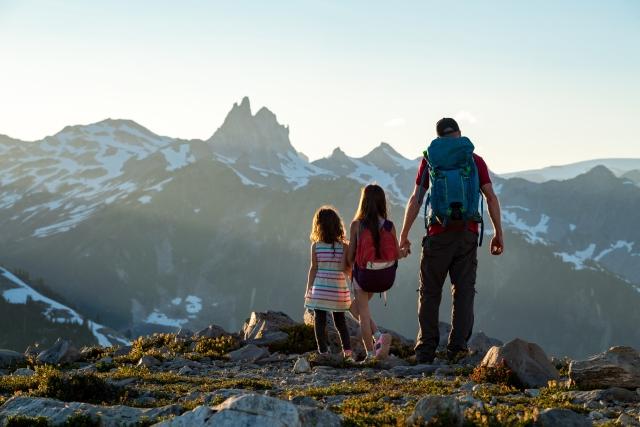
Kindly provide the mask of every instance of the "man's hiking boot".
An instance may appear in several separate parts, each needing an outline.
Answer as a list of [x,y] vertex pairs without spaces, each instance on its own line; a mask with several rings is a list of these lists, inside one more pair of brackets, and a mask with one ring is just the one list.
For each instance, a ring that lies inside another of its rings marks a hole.
[[463,349],[465,350],[447,350],[446,353],[446,360],[450,363],[452,364],[456,364],[462,360],[470,355],[470,353],[468,349]]
[[435,358],[435,354],[431,355],[422,353],[416,353],[415,357],[416,363],[417,364],[431,364],[433,363]]

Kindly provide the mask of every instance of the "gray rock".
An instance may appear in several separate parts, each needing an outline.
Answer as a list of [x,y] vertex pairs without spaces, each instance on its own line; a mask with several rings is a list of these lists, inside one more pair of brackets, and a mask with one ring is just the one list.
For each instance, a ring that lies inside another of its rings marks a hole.
[[176,338],[182,339],[184,339],[182,340],[191,338],[194,334],[190,329],[186,328],[181,328],[176,334]]
[[536,344],[527,342],[520,339],[515,339],[500,347],[492,347],[481,362],[481,366],[496,367],[504,362],[514,373],[525,387],[535,388],[547,386],[548,381],[561,379],[559,373],[542,349]]
[[16,370],[11,374],[14,376],[30,377],[34,375],[35,375],[35,371],[29,368],[20,368]]
[[625,427],[640,427],[640,417],[634,417],[628,414],[624,413],[622,413],[616,420],[616,424]]
[[321,405],[318,401],[310,397],[306,396],[296,396],[290,399],[290,401],[296,405],[311,407],[320,407]]
[[21,364],[26,363],[26,358],[23,354],[10,350],[0,349],[0,369],[8,369],[13,368]]
[[282,341],[288,338],[288,335],[282,330],[297,325],[289,316],[282,312],[266,311],[268,312],[252,312],[249,319],[244,323],[241,333],[242,340],[256,344],[266,345]]
[[145,367],[149,368],[150,367],[158,366],[162,363],[159,360],[154,357],[146,355],[143,355],[139,360],[137,364],[137,366],[141,367]]
[[434,373],[440,366],[439,365],[425,364],[418,364],[420,365],[408,366],[397,366],[391,369],[390,373],[394,375],[394,376],[403,377],[415,375],[430,374]]
[[580,361],[572,361],[569,367],[569,377],[579,388],[584,389],[605,388],[614,386],[632,389],[640,387],[640,353],[636,350],[630,347],[613,347],[605,352],[594,356],[586,360]]
[[181,415],[165,421],[155,424],[154,427],[181,427],[204,426],[211,426],[214,424],[210,421],[215,413],[209,406],[199,406],[194,409]]
[[410,426],[420,423],[428,424],[438,419],[445,425],[457,426],[461,426],[463,422],[464,418],[463,412],[458,402],[454,397],[448,396],[429,395],[424,397],[418,401],[412,415],[406,420],[406,424]]
[[249,344],[241,348],[231,352],[227,354],[228,359],[235,362],[241,361],[248,362],[254,362],[262,358],[270,356],[270,352],[266,349],[262,347],[259,347],[253,344]]
[[550,408],[542,411],[534,415],[535,425],[541,427],[589,427],[593,425],[592,421],[586,417],[568,409]]
[[595,401],[616,402],[640,402],[640,396],[635,392],[625,389],[617,387],[613,387],[605,390],[577,391],[573,391],[565,392],[563,395],[568,397],[572,403],[579,404],[583,404]]
[[525,389],[525,394],[530,397],[535,398],[540,396],[540,389]]
[[293,368],[293,372],[297,374],[306,373],[307,373],[311,372],[311,366],[306,358],[302,357],[301,357],[296,360],[296,361]]
[[342,419],[334,413],[328,410],[320,409],[315,407],[299,406],[298,409],[300,422],[302,426],[327,427],[338,427],[342,425]]
[[[238,396],[232,397],[214,408],[219,412],[213,417],[218,425],[238,425],[238,423],[228,424],[236,417],[244,415],[250,415],[257,418],[251,425],[279,425],[291,427],[297,427],[302,425],[297,407],[290,402],[267,396],[255,394],[247,394]],[[266,422],[270,424],[262,424]]]
[[250,393],[251,392],[243,389],[219,389],[213,392],[207,393],[204,397],[204,404],[211,405],[216,399],[220,398],[225,400],[231,397]]
[[184,366],[178,371],[178,375],[188,375],[193,374],[194,371],[188,366]]
[[58,338],[52,347],[41,352],[37,357],[37,362],[43,364],[49,364],[53,365],[77,362],[81,356],[79,351],[70,341]]
[[142,409],[123,406],[99,406],[76,402],[64,402],[47,398],[18,397],[9,398],[0,408],[0,425],[4,425],[11,416],[21,415],[31,417],[44,417],[53,425],[62,425],[70,416],[80,413],[88,415],[95,421],[99,421],[101,426],[110,427],[125,425],[132,425],[140,422],[145,419],[153,421],[159,418],[177,414],[182,410],[180,406],[172,405],[158,408]]
[[[364,358],[365,352],[359,322],[348,312],[345,317],[350,337],[350,344],[355,356],[359,358]],[[327,331],[329,348],[332,353],[340,353],[342,349],[340,338],[333,322],[332,316],[327,316]],[[414,341],[409,339],[394,331],[378,325],[379,332],[391,334],[392,339],[391,348],[404,348],[412,351],[414,345]],[[304,314],[304,323],[313,327],[315,321],[313,311],[307,309]]]
[[113,353],[113,357],[117,357],[129,355],[129,354],[131,351],[132,347],[130,346],[120,346],[122,347],[118,347]]
[[221,327],[214,325],[209,325],[209,326],[195,333],[195,338],[218,338],[222,336],[231,335]]
[[495,346],[502,346],[503,342],[497,339],[493,338],[487,336],[484,332],[481,331],[477,333],[474,333],[468,342],[468,347],[471,352],[481,358],[485,356],[489,349]]

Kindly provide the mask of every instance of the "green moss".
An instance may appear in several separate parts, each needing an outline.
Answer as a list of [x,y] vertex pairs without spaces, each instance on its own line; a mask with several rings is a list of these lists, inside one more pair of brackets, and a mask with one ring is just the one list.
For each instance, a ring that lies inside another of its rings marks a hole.
[[109,384],[103,379],[94,374],[66,374],[54,369],[39,369],[34,377],[38,380],[38,387],[30,393],[33,395],[52,398],[64,401],[75,401],[99,404],[106,403],[117,403],[121,391]]
[[520,389],[525,388],[513,371],[503,361],[495,367],[483,366],[477,366],[473,371],[469,378],[478,383],[492,383],[516,387]]
[[239,342],[237,338],[233,336],[222,336],[217,338],[200,338],[197,342],[195,348],[195,352],[200,354],[205,357],[209,357],[215,359],[221,359],[229,352],[239,348]]
[[15,416],[9,417],[6,423],[5,427],[49,427],[50,424],[47,418],[43,417],[31,417],[19,415],[20,416]]
[[97,427],[101,424],[98,419],[95,419],[88,415],[80,413],[75,413],[67,419],[63,425],[65,427]]

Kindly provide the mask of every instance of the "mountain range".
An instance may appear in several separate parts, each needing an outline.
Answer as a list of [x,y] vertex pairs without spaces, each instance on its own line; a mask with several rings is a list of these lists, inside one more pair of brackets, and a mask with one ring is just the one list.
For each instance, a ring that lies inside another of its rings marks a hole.
[[[263,107],[253,114],[248,97],[232,107],[224,122],[208,140],[184,140],[160,136],[129,120],[107,120],[89,125],[71,126],[40,141],[22,141],[0,135],[0,263],[7,272],[18,269],[45,279],[49,289],[73,306],[77,316],[119,331],[111,334],[123,339],[155,331],[187,327],[195,329],[214,322],[230,330],[237,330],[250,310],[279,309],[302,316],[302,303],[308,263],[308,237],[313,212],[324,203],[334,204],[348,222],[357,205],[361,185],[375,181],[384,187],[389,197],[392,218],[400,226],[404,204],[412,191],[419,159],[406,159],[384,142],[364,157],[353,158],[337,147],[329,157],[311,162],[290,143],[288,127],[281,125],[274,113]],[[517,336],[542,344],[551,354],[584,355],[614,344],[639,344],[640,304],[640,235],[635,223],[640,201],[640,189],[632,178],[640,163],[631,159],[623,172],[602,166],[567,172],[568,179],[533,182],[517,176],[492,176],[503,207],[507,251],[503,257],[490,257],[484,246],[480,251],[476,327],[505,340]],[[417,327],[415,311],[399,309],[416,304],[418,259],[415,253],[402,263],[387,308],[377,301],[373,311],[380,323],[411,336]],[[416,248],[424,230],[418,220],[410,236]],[[7,289],[1,291],[5,303],[25,308]],[[440,314],[444,321],[451,302],[446,297]],[[33,331],[31,339],[45,339],[47,334]],[[38,308],[46,318],[47,306]]]

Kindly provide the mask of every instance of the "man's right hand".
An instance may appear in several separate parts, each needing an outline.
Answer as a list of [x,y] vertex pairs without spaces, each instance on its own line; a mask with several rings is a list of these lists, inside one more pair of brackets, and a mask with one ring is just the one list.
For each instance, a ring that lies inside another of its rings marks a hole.
[[490,249],[490,253],[493,255],[500,255],[503,253],[504,249],[504,245],[502,235],[500,235],[496,234],[491,240]]

